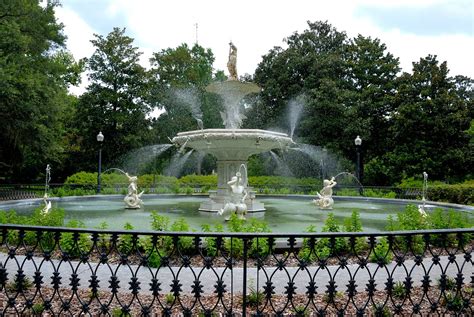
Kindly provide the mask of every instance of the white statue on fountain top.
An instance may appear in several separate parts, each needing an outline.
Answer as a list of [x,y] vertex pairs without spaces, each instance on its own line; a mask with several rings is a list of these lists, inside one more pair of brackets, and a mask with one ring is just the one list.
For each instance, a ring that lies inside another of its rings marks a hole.
[[[230,197],[230,201],[225,204],[223,209],[218,212],[219,215],[223,215],[224,213],[229,214],[234,212],[238,215],[240,219],[245,219],[245,215],[247,212],[247,206],[245,202],[248,195],[248,193],[244,185],[242,180],[242,176],[240,172],[237,172],[231,179],[227,184],[228,184],[231,190]],[[229,220],[230,217],[226,217],[226,220]]]
[[128,192],[124,199],[125,204],[127,209],[140,209],[143,203],[141,199],[140,198],[144,192],[138,193],[137,179],[138,180],[137,176],[131,176],[127,173],[125,173],[129,181]]
[[229,73],[229,80],[238,80],[237,69],[237,49],[235,45],[231,42],[229,44],[229,56],[227,65]]
[[333,192],[332,188],[337,184],[335,181],[335,177],[333,177],[329,180],[325,179],[323,182],[323,188],[318,194],[317,192],[318,199],[313,200],[314,203],[321,209],[331,209],[334,204],[332,197]]

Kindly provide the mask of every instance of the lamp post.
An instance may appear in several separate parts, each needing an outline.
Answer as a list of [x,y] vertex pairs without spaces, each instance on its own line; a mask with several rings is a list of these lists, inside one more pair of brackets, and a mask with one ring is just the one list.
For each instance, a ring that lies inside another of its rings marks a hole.
[[101,131],[99,133],[96,138],[97,138],[97,142],[99,143],[99,152],[98,171],[98,178],[97,180],[98,184],[97,189],[97,193],[99,193],[100,195],[101,189],[101,157],[102,147],[102,143],[104,139],[104,136]]
[[362,175],[361,170],[360,149],[361,148],[362,140],[359,135],[355,138],[354,142],[356,147],[357,158],[356,165],[356,176],[360,183],[362,183],[362,178],[361,180]]

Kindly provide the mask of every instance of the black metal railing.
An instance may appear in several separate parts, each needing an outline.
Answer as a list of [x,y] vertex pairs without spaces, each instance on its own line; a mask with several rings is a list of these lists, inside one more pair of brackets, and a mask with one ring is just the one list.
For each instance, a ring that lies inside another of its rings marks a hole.
[[[421,199],[422,195],[422,188],[403,188],[379,186],[365,186],[362,188],[357,186],[341,185],[337,185],[334,189],[334,196],[359,196],[388,198],[407,199]],[[5,200],[13,200],[35,198],[41,198],[44,194],[44,184],[0,184],[0,201]],[[206,193],[212,188],[208,185],[198,184],[188,184],[180,186],[168,184],[153,184],[139,187],[147,194],[173,193],[182,193],[190,194],[197,193]],[[52,183],[49,186],[49,196],[73,196],[92,195],[97,192],[97,184],[74,184]],[[310,194],[314,195],[322,187],[294,185],[270,185],[268,186],[252,187],[258,194],[267,194],[271,195],[280,194]],[[102,184],[101,194],[126,194],[128,183],[116,183],[114,184]]]
[[373,233],[302,233],[298,234],[254,233],[200,233],[98,230],[10,225],[0,225],[0,309],[2,315],[39,315],[44,312],[53,315],[101,315],[122,316],[151,315],[174,316],[315,316],[412,315],[473,315],[474,289],[474,272],[472,255],[474,229],[437,230]]

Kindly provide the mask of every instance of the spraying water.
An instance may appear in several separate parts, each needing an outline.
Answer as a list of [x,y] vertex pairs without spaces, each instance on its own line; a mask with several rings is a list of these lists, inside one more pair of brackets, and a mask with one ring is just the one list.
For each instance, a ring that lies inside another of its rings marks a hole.
[[295,98],[293,98],[288,102],[287,111],[287,116],[289,121],[290,131],[289,136],[293,139],[295,129],[301,117],[304,108],[305,100],[304,101],[305,97],[304,95],[300,95]]
[[271,151],[269,152],[276,165],[277,165],[276,169],[276,173],[279,175],[286,176],[290,176],[290,177],[294,176],[289,167],[275,152]]
[[183,169],[184,165],[194,150],[191,150],[184,154],[178,151],[172,158],[171,160],[171,164],[166,168],[165,169],[163,173],[165,175],[179,177],[180,174],[182,169]]
[[307,144],[300,144],[298,148],[291,148],[292,150],[299,151],[307,155],[311,160],[313,162],[319,166],[320,174],[320,178],[326,178],[336,173],[342,169],[341,165],[337,156],[332,153],[326,149],[321,147]]
[[128,153],[121,159],[121,163],[117,164],[123,169],[133,174],[139,174],[139,171],[145,168],[155,159],[171,147],[172,147],[172,144],[157,144],[143,147],[132,151]]
[[197,92],[195,88],[184,88],[182,89],[175,89],[173,92],[174,97],[180,102],[186,105],[190,110],[193,117],[197,122],[199,129],[204,129],[203,123],[202,118],[203,120],[203,114],[201,108],[201,102]]
[[45,176],[45,191],[44,195],[47,196],[48,194],[49,188],[49,184],[51,180],[51,168],[49,164],[47,164]]

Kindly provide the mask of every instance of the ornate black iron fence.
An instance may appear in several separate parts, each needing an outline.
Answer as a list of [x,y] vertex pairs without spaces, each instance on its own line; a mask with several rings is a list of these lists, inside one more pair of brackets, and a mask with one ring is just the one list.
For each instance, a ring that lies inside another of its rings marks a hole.
[[89,315],[134,316],[138,315],[187,316],[271,316],[374,315],[378,316],[419,314],[426,315],[473,315],[474,293],[474,272],[472,254],[474,229],[442,230],[374,233],[312,233],[290,234],[202,233],[90,230],[85,229],[0,225],[0,307],[2,315],[33,315],[47,312],[51,315]]
[[[335,196],[359,196],[407,199],[421,199],[422,193],[421,188],[402,188],[378,186],[364,186],[363,189],[357,186],[347,186],[337,185],[334,189]],[[33,198],[39,198],[43,196],[44,192],[44,184],[0,184],[0,201],[5,200],[13,200]],[[92,195],[97,192],[97,184],[73,184],[51,183],[49,191],[50,196],[59,196]],[[188,184],[185,186],[174,186],[167,184],[154,184],[156,185],[142,186],[139,189],[151,194],[157,193],[185,193],[189,194],[198,193],[205,193],[211,188],[207,185],[199,184]],[[313,194],[321,188],[312,186],[301,186],[297,185],[285,186],[284,185],[276,186],[272,184],[271,186],[254,188],[258,194]],[[102,194],[126,194],[128,183],[116,183],[114,184],[102,184]]]

